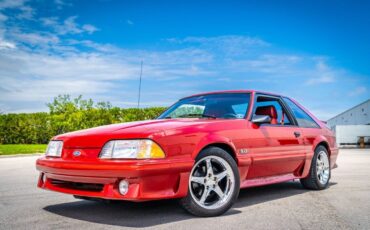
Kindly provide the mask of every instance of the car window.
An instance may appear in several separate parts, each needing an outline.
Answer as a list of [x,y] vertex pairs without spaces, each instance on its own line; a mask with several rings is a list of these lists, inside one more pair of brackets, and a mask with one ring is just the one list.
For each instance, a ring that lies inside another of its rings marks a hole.
[[170,116],[177,117],[181,117],[188,114],[192,114],[201,116],[203,114],[205,107],[204,105],[185,104],[184,104],[182,104],[175,110],[170,114]]
[[292,101],[288,98],[284,98],[284,100],[288,106],[289,106],[293,113],[300,127],[309,128],[316,128],[320,127],[307,113]]
[[245,116],[248,109],[250,97],[250,93],[220,93],[218,94],[212,94],[189,97],[181,100],[176,103],[158,117],[158,119],[179,118],[213,118],[236,119],[243,119]]
[[232,105],[232,108],[235,114],[236,114],[238,118],[243,118],[245,115],[246,111],[248,107],[248,103],[241,103],[243,104],[238,104]]
[[259,96],[257,99],[256,105],[256,109],[259,107],[274,107],[276,111],[277,115],[276,120],[277,120],[276,125],[292,125],[292,123],[287,114],[285,110],[282,106],[280,101],[276,98],[271,98],[264,96]]

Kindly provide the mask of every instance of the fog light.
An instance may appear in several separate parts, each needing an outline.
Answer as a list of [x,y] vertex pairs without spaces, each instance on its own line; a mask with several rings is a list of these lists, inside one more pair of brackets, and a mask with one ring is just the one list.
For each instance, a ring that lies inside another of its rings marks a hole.
[[124,195],[128,192],[129,184],[126,180],[121,180],[119,183],[119,192],[123,195]]

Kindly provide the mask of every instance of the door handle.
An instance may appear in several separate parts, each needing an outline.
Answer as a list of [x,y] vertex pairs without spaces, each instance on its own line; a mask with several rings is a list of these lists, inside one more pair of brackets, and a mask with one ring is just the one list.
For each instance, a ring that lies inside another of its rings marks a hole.
[[299,133],[301,132],[295,131],[294,134],[296,138],[300,137],[301,134]]

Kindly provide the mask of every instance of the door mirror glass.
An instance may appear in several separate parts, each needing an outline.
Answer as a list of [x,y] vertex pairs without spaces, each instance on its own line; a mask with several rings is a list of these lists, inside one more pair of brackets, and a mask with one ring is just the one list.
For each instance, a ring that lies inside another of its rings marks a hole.
[[257,125],[264,124],[269,124],[271,123],[271,119],[270,116],[266,115],[253,115],[252,119],[252,123],[259,124]]

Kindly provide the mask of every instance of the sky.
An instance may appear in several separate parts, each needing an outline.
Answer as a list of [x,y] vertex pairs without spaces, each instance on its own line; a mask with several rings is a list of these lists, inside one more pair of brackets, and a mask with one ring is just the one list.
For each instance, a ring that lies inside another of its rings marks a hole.
[[196,93],[221,90],[252,89],[272,92],[295,98],[319,118],[325,120],[370,98],[370,1],[230,1],[122,1],[98,0],[94,1],[44,0],[0,0],[0,113],[11,113],[48,111],[46,104],[59,94],[82,95],[95,101],[110,101],[115,107],[136,107],[141,60],[143,64],[141,107],[168,106],[180,98]]

